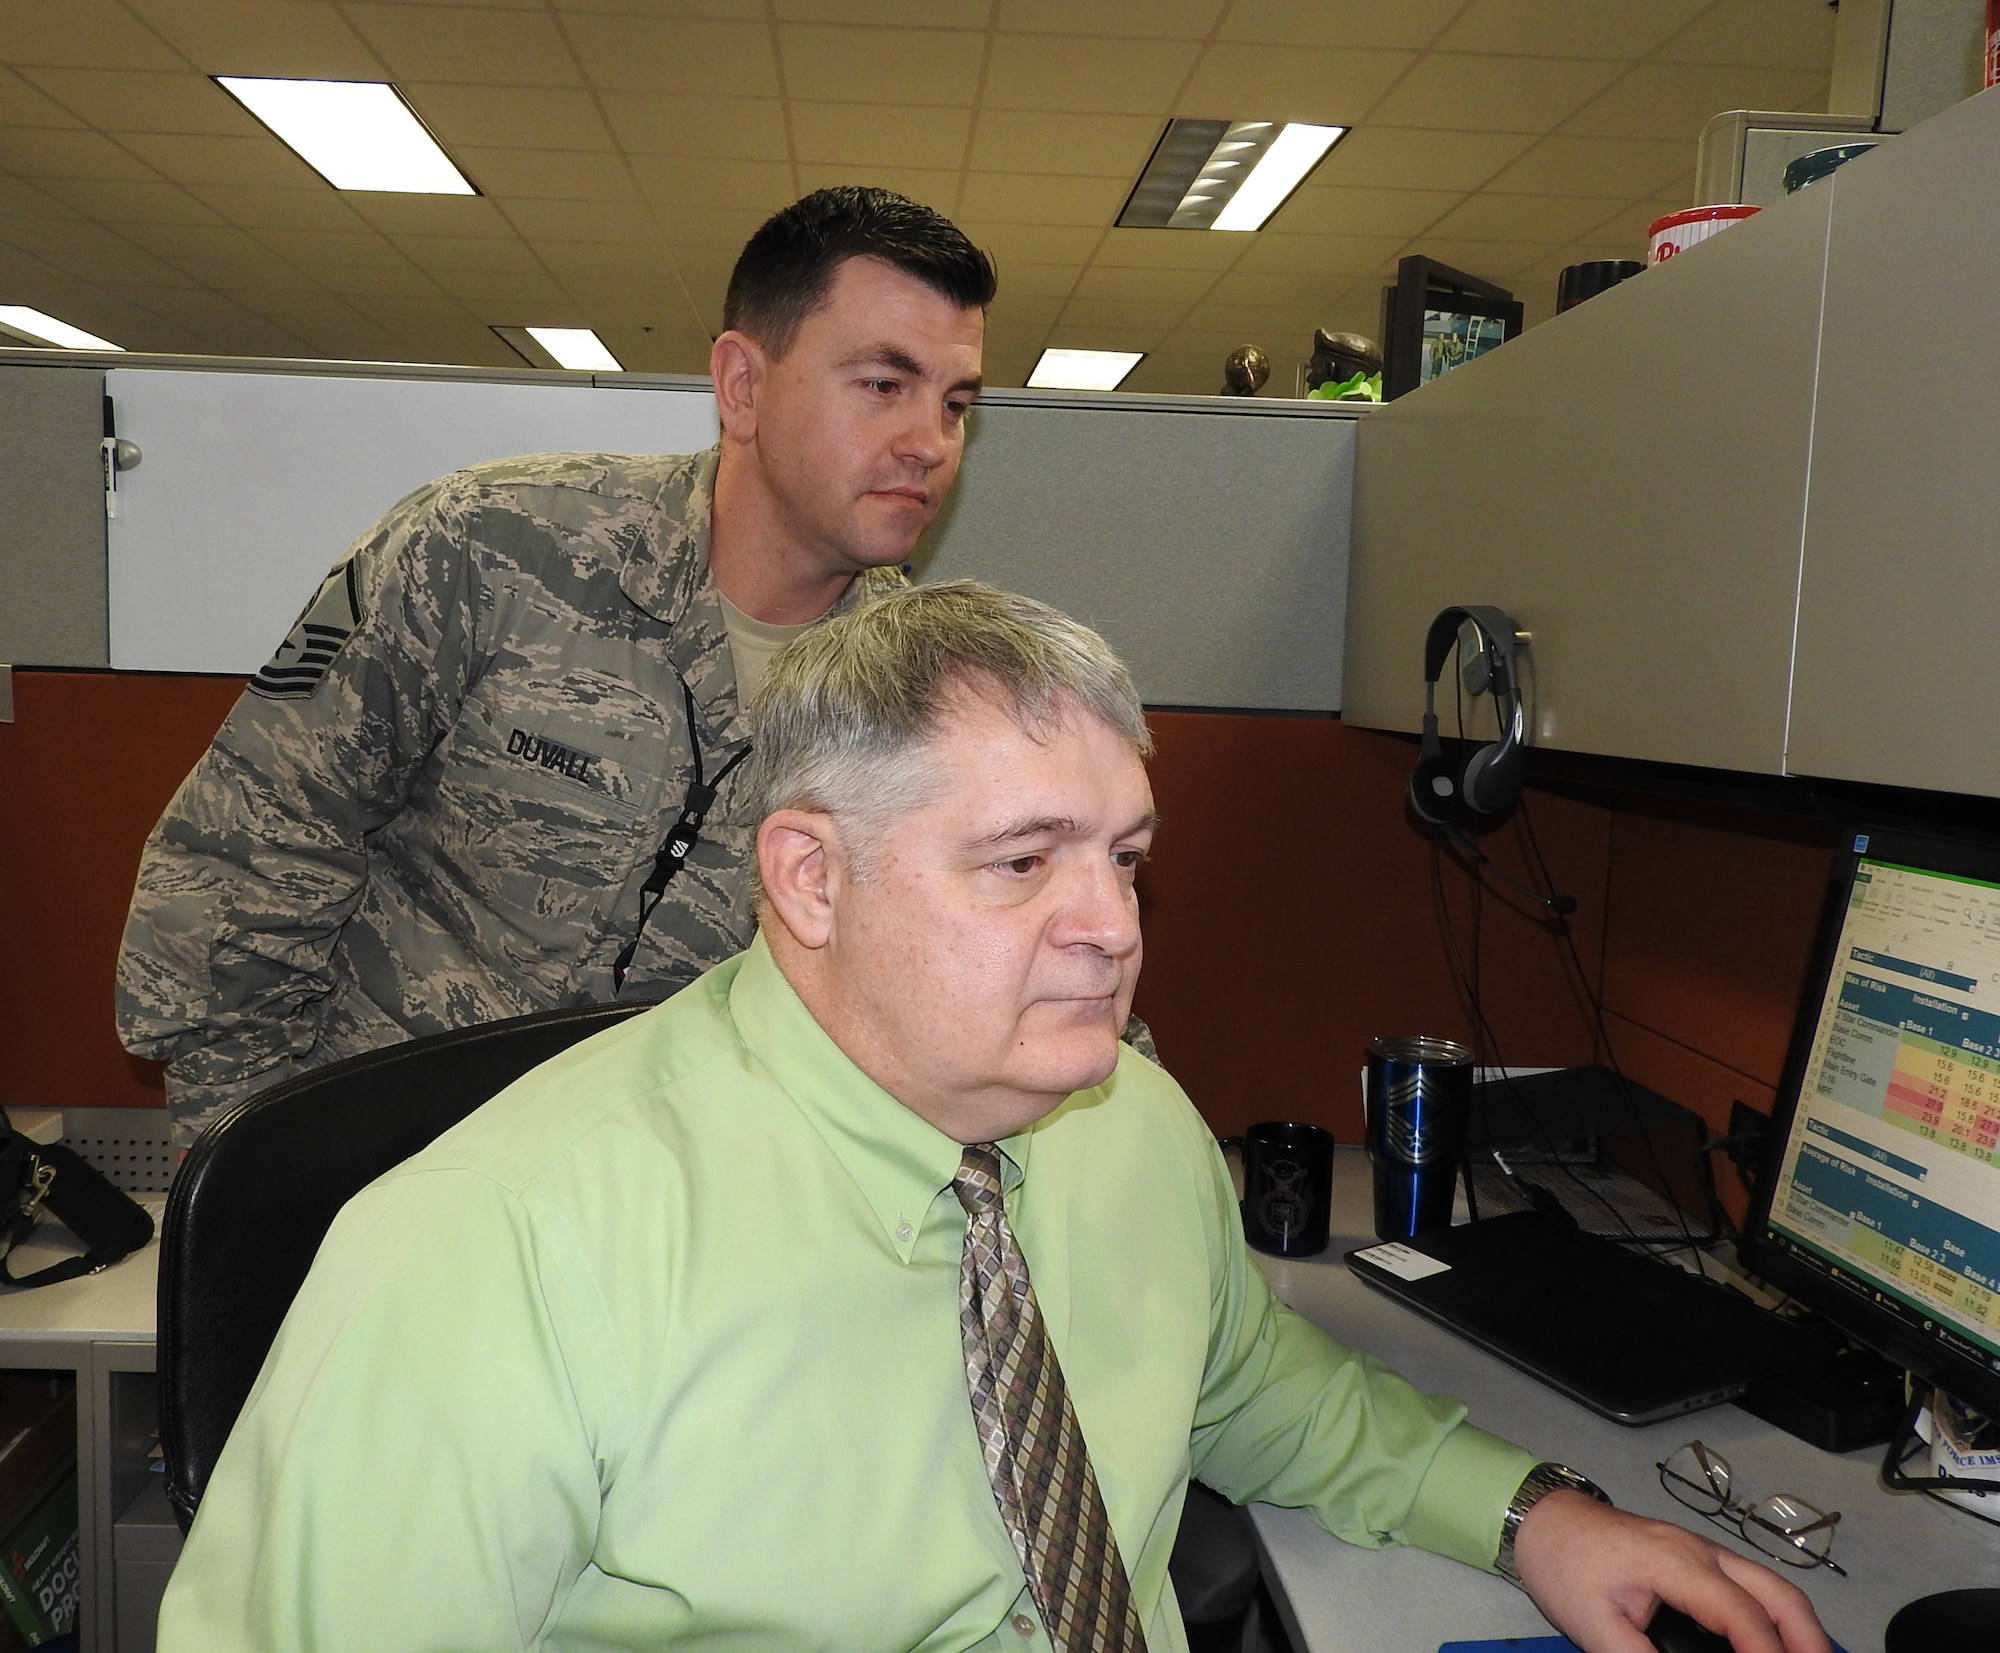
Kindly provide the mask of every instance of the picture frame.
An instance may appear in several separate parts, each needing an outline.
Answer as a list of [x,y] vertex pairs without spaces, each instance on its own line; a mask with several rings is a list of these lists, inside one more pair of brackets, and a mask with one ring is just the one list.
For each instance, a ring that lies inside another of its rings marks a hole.
[[1486,353],[1522,332],[1525,306],[1507,289],[1418,254],[1399,260],[1396,284],[1384,288],[1384,344],[1383,399],[1389,401]]

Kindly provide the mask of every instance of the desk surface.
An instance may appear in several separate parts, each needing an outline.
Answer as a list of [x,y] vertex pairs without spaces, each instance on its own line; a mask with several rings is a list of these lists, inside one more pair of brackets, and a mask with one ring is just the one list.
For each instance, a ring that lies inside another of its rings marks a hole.
[[[1808,1591],[1831,1634],[1851,1653],[1880,1653],[1885,1622],[1904,1601],[1933,1590],[2000,1583],[2000,1530],[1920,1495],[1887,1493],[1878,1484],[1879,1448],[1840,1457],[1821,1452],[1728,1405],[1634,1430],[1608,1422],[1360,1284],[1340,1259],[1344,1251],[1369,1242],[1366,1163],[1356,1149],[1337,1153],[1333,1243],[1321,1257],[1302,1261],[1262,1258],[1279,1298],[1338,1338],[1383,1358],[1421,1388],[1455,1394],[1469,1405],[1473,1422],[1546,1458],[1569,1462],[1599,1482],[1622,1508],[1683,1524],[1754,1554],[1670,1499],[1652,1466],[1688,1439],[1700,1438],[1729,1459],[1738,1485],[1751,1496],[1786,1491],[1843,1516],[1833,1554],[1852,1575],[1845,1580],[1825,1569],[1781,1569]],[[1503,1581],[1420,1551],[1369,1552],[1334,1541],[1299,1511],[1254,1506],[1259,1535],[1304,1642],[1299,1653],[1434,1653],[1445,1640],[1549,1634],[1533,1604]]]
[[[157,1232],[164,1210],[165,1194],[134,1195],[155,1219],[155,1238],[142,1249],[100,1273],[44,1287],[24,1289],[0,1285],[0,1365],[9,1345],[52,1341],[148,1343],[155,1338],[157,1273],[159,1252]],[[23,1275],[68,1256],[80,1255],[81,1248],[62,1226],[44,1221],[29,1244],[17,1250],[10,1262]]]

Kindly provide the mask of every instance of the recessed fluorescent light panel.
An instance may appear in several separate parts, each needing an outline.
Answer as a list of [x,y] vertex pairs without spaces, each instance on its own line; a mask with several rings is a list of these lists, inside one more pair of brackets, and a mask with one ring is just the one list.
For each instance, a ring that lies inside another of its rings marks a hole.
[[1050,388],[1106,391],[1116,389],[1143,358],[1145,353],[1052,348],[1044,350],[1027,382],[1029,388]]
[[592,330],[577,328],[494,326],[491,330],[532,366],[587,371],[623,372],[624,368]]
[[1121,226],[1251,232],[1261,227],[1348,129],[1297,123],[1177,119],[1170,122],[1116,223]]
[[0,333],[34,344],[81,350],[123,351],[121,347],[37,310],[24,306],[0,305]]
[[335,187],[346,190],[474,196],[478,192],[454,165],[395,87],[386,83],[217,76],[217,82]]

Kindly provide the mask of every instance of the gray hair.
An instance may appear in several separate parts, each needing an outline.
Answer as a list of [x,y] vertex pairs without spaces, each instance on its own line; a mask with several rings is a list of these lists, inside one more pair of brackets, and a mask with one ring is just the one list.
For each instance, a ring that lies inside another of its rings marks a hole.
[[966,697],[984,698],[1009,714],[1024,731],[1038,735],[1082,711],[1124,737],[1142,758],[1153,750],[1141,703],[1125,666],[1096,632],[1047,605],[970,579],[923,585],[860,605],[795,639],[773,663],[750,709],[755,741],[745,780],[756,820],[786,807],[824,813],[849,826],[857,874],[867,876],[872,846],[893,817],[933,800],[938,782],[927,751],[943,717]]

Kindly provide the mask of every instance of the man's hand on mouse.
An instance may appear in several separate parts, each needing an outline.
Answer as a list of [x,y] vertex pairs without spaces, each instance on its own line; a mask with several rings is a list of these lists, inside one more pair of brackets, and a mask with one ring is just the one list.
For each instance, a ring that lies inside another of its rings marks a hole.
[[1596,1502],[1578,1492],[1560,1491],[1541,1498],[1525,1516],[1515,1542],[1514,1559],[1525,1588],[1549,1621],[1587,1653],[1655,1653],[1644,1630],[1660,1602],[1670,1603],[1705,1627],[1728,1637],[1736,1653],[1830,1653],[1830,1644],[1805,1593],[1768,1568],[1676,1525],[1642,1518]]

